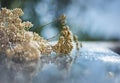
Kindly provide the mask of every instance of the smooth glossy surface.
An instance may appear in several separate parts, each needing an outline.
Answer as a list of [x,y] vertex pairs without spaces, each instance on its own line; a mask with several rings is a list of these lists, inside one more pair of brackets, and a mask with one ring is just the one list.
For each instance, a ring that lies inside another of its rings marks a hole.
[[[44,58],[45,63],[44,64],[39,61],[29,63],[17,64],[7,59],[6,59],[3,61],[1,61],[0,68],[0,83],[120,83],[120,56],[117,54],[111,51],[100,47],[84,45],[79,51],[75,49],[74,48],[70,56],[74,59],[73,60],[72,62],[68,62],[70,61],[70,57],[59,57],[52,61],[51,60],[52,57],[55,56],[57,56],[53,54],[49,56],[52,56],[51,58],[46,57],[47,58]],[[49,62],[46,62],[47,61]]]
[[76,55],[78,55],[78,57],[76,59],[69,68],[68,70],[63,69],[59,69],[55,64],[48,64],[44,67],[42,71],[38,73],[38,75],[33,79],[33,83],[120,83],[120,56],[117,54],[111,51],[100,47],[92,46],[83,46],[83,48],[81,48],[79,52],[74,49],[72,52],[72,57]]

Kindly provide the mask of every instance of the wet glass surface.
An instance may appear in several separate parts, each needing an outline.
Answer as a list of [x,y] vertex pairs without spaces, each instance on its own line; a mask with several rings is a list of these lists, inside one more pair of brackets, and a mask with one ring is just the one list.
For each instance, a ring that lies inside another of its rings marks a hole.
[[[117,54],[109,50],[103,48],[92,46],[83,46],[80,50],[80,51],[73,49],[72,53],[71,53],[70,57],[59,57],[52,59],[55,55],[56,56],[55,54],[49,55],[53,57],[45,57],[43,62],[39,61],[32,62],[26,63],[17,64],[7,59],[1,60],[0,67],[0,83],[119,83],[120,81],[120,56]],[[72,57],[72,62],[71,60]]]

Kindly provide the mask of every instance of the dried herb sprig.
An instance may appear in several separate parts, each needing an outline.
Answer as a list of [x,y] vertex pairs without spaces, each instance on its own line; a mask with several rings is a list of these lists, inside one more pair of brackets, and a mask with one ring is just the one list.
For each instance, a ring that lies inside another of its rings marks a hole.
[[60,36],[58,41],[56,45],[55,43],[55,46],[51,47],[54,49],[52,50],[59,54],[62,54],[60,53],[65,54],[69,54],[73,48],[73,43],[72,45],[73,40],[73,36],[70,30],[69,29],[69,28],[66,24],[66,17],[67,16],[63,15],[59,18],[61,20],[62,30],[60,33]]
[[47,54],[51,52],[49,48],[49,52],[48,49],[49,47],[50,49],[50,46],[48,42],[37,34],[38,33],[27,31],[24,29],[32,27],[33,25],[32,23],[28,21],[26,22],[22,22],[21,18],[19,17],[22,16],[24,14],[22,10],[20,8],[16,8],[12,10],[4,8],[2,8],[0,12],[0,52],[4,52],[8,58],[10,58],[14,60],[13,58],[17,58],[15,59],[19,61],[29,61],[39,59],[40,56],[45,53]]

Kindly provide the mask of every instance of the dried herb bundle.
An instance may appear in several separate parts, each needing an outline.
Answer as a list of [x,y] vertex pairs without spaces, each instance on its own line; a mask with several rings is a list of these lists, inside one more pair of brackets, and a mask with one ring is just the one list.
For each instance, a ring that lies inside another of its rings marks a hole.
[[73,43],[72,45],[73,40],[73,36],[69,28],[66,24],[66,20],[65,22],[66,17],[63,14],[60,18],[61,22],[63,28],[60,34],[60,37],[57,43],[58,44],[53,45],[49,44],[49,42],[38,35],[37,33],[29,31],[26,31],[26,28],[29,28],[33,26],[33,24],[32,23],[28,21],[26,22],[22,22],[21,18],[19,17],[23,15],[23,11],[19,8],[16,8],[12,10],[4,8],[2,8],[0,12],[0,52],[1,52],[5,53],[7,57],[14,60],[23,61],[30,61],[39,59],[42,55],[47,54],[47,55],[52,53],[50,52],[54,52],[58,54],[69,54],[73,48]]

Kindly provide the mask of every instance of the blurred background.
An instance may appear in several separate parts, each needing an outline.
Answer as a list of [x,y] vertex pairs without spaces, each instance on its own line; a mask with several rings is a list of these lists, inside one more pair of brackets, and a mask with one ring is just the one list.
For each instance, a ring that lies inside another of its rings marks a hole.
[[[30,21],[35,25],[30,30],[34,31],[38,33],[45,38],[48,39],[58,34],[61,29],[61,27],[59,24],[59,22],[57,22],[49,23],[51,22],[58,18],[60,15],[65,14],[67,17],[67,23],[72,31],[73,33],[77,35],[80,41],[94,41],[117,42],[119,42],[115,45],[118,46],[117,49],[119,48],[120,34],[120,0],[0,0],[0,7],[6,7],[12,9],[18,7],[23,9],[24,13],[23,17],[21,18],[25,21]],[[44,28],[39,28],[42,27],[44,26]],[[51,23],[48,25],[46,24]],[[47,25],[45,26],[43,25]],[[120,52],[119,50],[118,52]],[[38,28],[40,29],[37,29]]]
[[[35,28],[45,25],[50,22],[51,22],[55,19],[57,19],[60,15],[65,14],[67,17],[67,21],[73,33],[78,35],[79,39],[82,40],[114,40],[119,41],[120,39],[120,10],[119,3],[120,5],[120,0],[0,0],[1,4],[1,7],[6,7],[12,9],[17,7],[22,8],[24,12],[24,16],[22,18],[23,20],[27,20],[31,21],[34,25],[33,29],[34,28]],[[44,29],[42,28],[38,31],[37,32],[46,38],[49,38],[57,34],[59,31],[61,27],[57,26],[59,24],[55,22],[53,23],[49,24],[51,25],[44,26]]]

